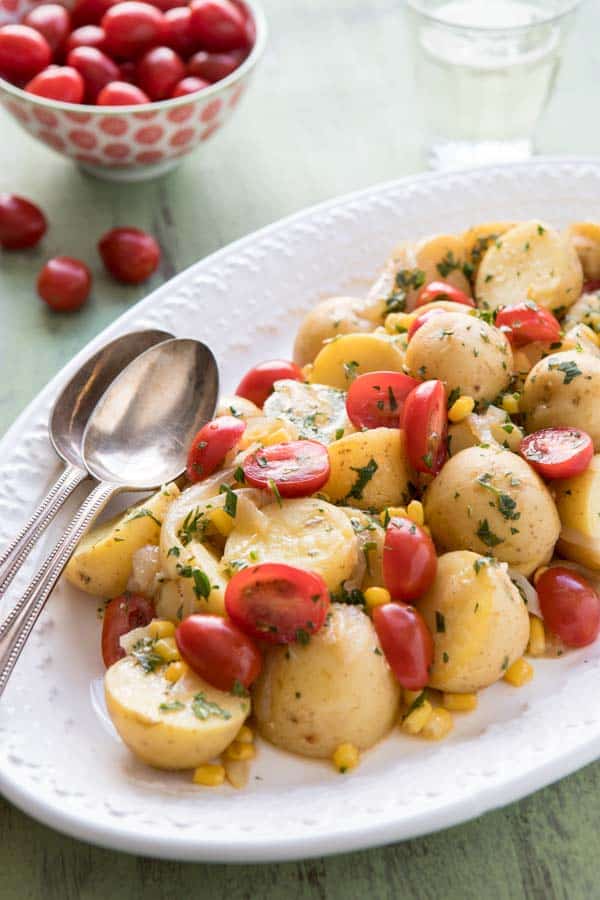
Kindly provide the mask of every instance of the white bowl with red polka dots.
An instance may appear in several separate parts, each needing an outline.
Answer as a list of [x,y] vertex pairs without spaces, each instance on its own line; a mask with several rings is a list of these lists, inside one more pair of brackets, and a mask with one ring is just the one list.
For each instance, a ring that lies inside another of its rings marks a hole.
[[[136,106],[103,107],[63,103],[29,94],[0,78],[0,103],[29,134],[59,153],[72,159],[85,170],[98,177],[116,181],[140,181],[161,175],[173,168],[188,154],[210,138],[231,116],[247,88],[254,69],[265,47],[267,30],[264,15],[254,0],[242,0],[255,23],[255,41],[251,53],[231,75],[197,93],[178,98]],[[39,3],[28,0],[0,0],[0,26],[20,21],[27,12]],[[53,0],[69,7],[67,0]]]

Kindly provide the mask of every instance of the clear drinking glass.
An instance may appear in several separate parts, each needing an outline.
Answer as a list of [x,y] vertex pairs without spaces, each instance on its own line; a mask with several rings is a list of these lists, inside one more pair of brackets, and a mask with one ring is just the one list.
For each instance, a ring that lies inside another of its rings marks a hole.
[[522,160],[532,155],[534,129],[553,90],[567,36],[581,0],[406,0],[415,57],[416,79],[426,120],[429,164],[437,169],[458,168],[492,162]]

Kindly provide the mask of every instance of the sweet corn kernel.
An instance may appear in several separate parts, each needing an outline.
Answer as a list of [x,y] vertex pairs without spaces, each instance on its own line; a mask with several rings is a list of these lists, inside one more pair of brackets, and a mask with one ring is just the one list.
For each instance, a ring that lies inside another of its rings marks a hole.
[[221,506],[212,510],[209,517],[212,523],[221,535],[227,538],[235,526],[234,518],[227,513]]
[[390,507],[380,513],[380,519],[381,523],[385,526],[386,522],[395,517],[406,517],[407,513],[406,509],[403,507]]
[[540,566],[535,572],[533,578],[534,585],[537,585],[537,583],[540,577],[547,571],[549,567],[547,566]]
[[173,623],[167,620],[157,619],[153,619],[148,626],[148,633],[151,638],[157,639],[171,637],[174,635],[176,626]]
[[420,526],[424,526],[424,509],[422,503],[417,500],[412,500],[408,505],[406,511],[407,517],[416,524]]
[[522,657],[513,663],[507,670],[504,675],[504,680],[513,686],[518,687],[522,686],[532,679],[534,672],[533,668],[529,662]]
[[167,662],[177,661],[180,657],[175,641],[174,637],[168,637],[157,640],[152,649],[163,659]]
[[364,597],[367,605],[370,609],[389,603],[391,600],[391,596],[389,591],[382,587],[377,587],[373,586],[365,590]]
[[223,758],[223,765],[225,769],[227,781],[235,788],[239,790],[244,788],[247,784],[249,779],[251,765],[249,760],[234,760]]
[[253,758],[255,755],[255,749],[252,743],[244,743],[234,740],[227,748],[225,751],[225,757],[232,760],[245,760]]
[[171,662],[164,672],[164,676],[169,682],[173,683],[179,680],[186,673],[186,665],[181,661],[174,662]]
[[402,697],[404,704],[409,708],[415,700],[423,693],[419,690],[414,691],[404,688],[402,690]]
[[475,403],[474,398],[465,395],[459,397],[453,404],[448,412],[448,417],[450,421],[456,423],[463,420],[474,411]]
[[503,410],[510,414],[517,414],[519,411],[519,405],[520,395],[517,393],[513,393],[515,394],[505,395],[502,400],[502,406]]
[[205,764],[196,768],[193,774],[193,783],[200,785],[212,787],[222,785],[225,780],[225,769],[222,765],[216,764]]
[[334,765],[341,774],[354,768],[358,765],[360,757],[358,749],[352,743],[343,743],[337,747],[333,754],[332,760]]
[[441,707],[436,707],[432,712],[425,725],[419,735],[429,740],[440,740],[446,736],[453,728],[453,719],[451,713],[447,710]]
[[407,332],[416,318],[416,314],[398,312],[400,313],[390,313],[385,320],[385,330],[390,334],[395,334]]
[[254,739],[254,734],[251,728],[250,729],[247,725],[243,725],[236,736],[235,741],[243,744],[248,743],[253,743]]
[[444,693],[442,699],[443,707],[448,710],[453,711],[466,712],[476,710],[478,703],[477,693],[467,693],[463,694],[453,693]]
[[406,716],[402,722],[402,728],[408,733],[412,735],[420,734],[433,713],[433,709],[429,701],[425,700],[421,705],[416,708]]
[[529,618],[530,627],[529,640],[527,649],[527,653],[533,657],[540,657],[544,655],[546,648],[546,640],[544,624],[541,619],[534,615],[530,615]]

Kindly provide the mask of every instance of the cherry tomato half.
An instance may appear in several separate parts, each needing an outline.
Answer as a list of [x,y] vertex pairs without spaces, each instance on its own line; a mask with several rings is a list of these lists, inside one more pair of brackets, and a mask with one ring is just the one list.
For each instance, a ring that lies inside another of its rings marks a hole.
[[227,586],[225,594],[225,607],[228,615],[244,632],[258,639],[277,644],[284,644],[296,641],[304,643],[323,626],[330,603],[328,588],[320,575],[287,565],[276,563],[266,563],[244,569],[233,575]]
[[101,642],[102,655],[104,663],[107,668],[126,655],[119,642],[120,637],[137,627],[146,626],[155,616],[155,609],[152,602],[139,594],[126,593],[111,600],[107,605],[104,612]]
[[261,407],[273,390],[274,383],[279,380],[286,379],[303,381],[304,377],[300,368],[292,362],[284,360],[271,360],[260,363],[250,370],[244,377],[236,389],[236,395],[241,396]]
[[238,683],[247,688],[257,679],[262,667],[262,659],[259,649],[252,640],[230,620],[216,615],[196,615],[188,616],[177,628],[175,634],[176,643],[182,658],[196,674],[218,689],[230,692]]
[[187,464],[187,474],[190,481],[195,482],[201,481],[213,473],[223,462],[226,456],[238,443],[246,428],[246,424],[243,420],[230,416],[221,416],[203,426],[194,437],[188,453]]
[[556,634],[566,645],[573,647],[583,647],[593,642],[600,631],[600,597],[591,585],[577,572],[565,567],[550,567],[538,578],[536,585],[541,609],[545,623],[552,633]]
[[428,284],[421,289],[418,296],[416,304],[417,308],[429,303],[442,300],[462,304],[475,309],[475,304],[474,300],[461,290],[448,283],[440,281],[435,281]]
[[321,442],[310,440],[300,440],[271,445],[255,452],[244,461],[243,466],[245,479],[251,486],[263,489],[270,489],[285,498],[306,497],[319,490],[328,481],[330,470],[330,462],[327,449]]
[[448,427],[446,389],[440,380],[429,380],[422,383],[411,392],[406,399],[403,411],[402,426],[405,432],[407,453],[411,465],[418,472],[437,475],[445,462],[447,450],[447,431]]
[[209,51],[218,52],[229,51],[245,47],[248,42],[248,36],[245,17],[239,8],[228,0],[192,0],[190,7],[192,15],[191,22],[191,30],[196,37],[200,46]]
[[39,208],[26,199],[17,195],[6,193],[0,193],[0,246],[7,250],[23,249],[35,246],[43,237],[47,228],[47,223],[45,217]]
[[23,24],[35,29],[46,39],[53,53],[62,47],[70,31],[70,16],[68,10],[64,6],[54,3],[43,3],[29,11],[23,19]]
[[[160,261],[160,248],[153,236],[138,228],[122,227],[112,229],[101,238],[98,244],[98,248],[104,264],[106,268],[115,279],[128,284],[138,284],[146,280],[154,273]],[[111,87],[109,84],[102,92],[100,96]]]
[[84,81],[81,75],[76,69],[69,66],[51,66],[39,73],[27,83],[25,88],[26,92],[38,96],[67,103],[78,104],[83,101],[85,88]]
[[427,685],[430,667],[433,661],[434,645],[432,637],[426,624],[420,613],[411,606],[398,602],[392,602],[376,607],[373,611],[373,623],[386,658],[398,682],[407,690],[421,690]]
[[435,547],[431,538],[423,529],[407,518],[403,517],[394,517],[387,526],[383,551],[383,569],[384,583],[393,599],[412,601],[423,595],[429,588],[435,579],[437,568],[437,557]]
[[358,429],[384,427],[399,428],[405,399],[408,395],[420,382],[403,373],[387,371],[369,373],[358,376],[351,384],[346,399],[346,410],[353,425]]
[[27,82],[51,63],[52,51],[46,39],[36,30],[25,25],[6,25],[0,28],[0,76],[16,84]]
[[560,340],[560,323],[550,311],[539,306],[531,301],[525,302],[501,309],[496,316],[495,325],[505,331],[507,337],[514,347],[521,347],[534,341],[553,342]]
[[433,308],[423,313],[414,319],[408,330],[407,337],[409,341],[415,333],[417,331],[429,320],[444,313],[446,311],[441,308]]
[[566,427],[549,427],[526,436],[520,443],[519,451],[529,464],[545,479],[570,478],[583,472],[589,465],[594,454],[593,440],[587,433],[577,429]]
[[582,290],[582,294],[597,292],[600,288],[600,278],[595,280],[591,280],[584,283]]
[[37,282],[37,288],[40,298],[56,311],[73,311],[81,307],[88,297],[91,287],[92,279],[90,271],[84,263],[76,259],[65,256],[58,256],[49,260],[41,270]]

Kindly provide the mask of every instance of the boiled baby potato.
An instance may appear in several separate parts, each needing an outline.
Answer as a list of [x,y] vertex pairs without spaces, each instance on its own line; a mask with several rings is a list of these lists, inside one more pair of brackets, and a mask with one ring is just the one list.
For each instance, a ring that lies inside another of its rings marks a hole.
[[570,349],[583,350],[592,355],[600,358],[600,344],[595,332],[587,325],[580,323],[570,328],[565,334],[561,342],[561,349]]
[[513,357],[509,342],[502,332],[479,318],[453,313],[442,313],[423,324],[410,340],[405,360],[407,369],[413,377],[424,379],[439,379],[444,382],[449,393],[456,390],[477,400],[492,401],[509,385],[513,364]]
[[76,587],[92,595],[110,598],[116,597],[125,591],[132,569],[132,557],[136,551],[146,545],[159,543],[161,526],[171,504],[179,495],[179,490],[175,484],[171,483],[149,498],[91,530],[80,542],[65,570],[65,576]]
[[355,605],[332,604],[329,620],[306,645],[294,644],[270,647],[265,654],[263,670],[253,690],[254,711],[260,733],[278,747],[303,756],[329,758],[340,744],[350,742],[362,752],[377,743],[393,726],[398,711],[400,688],[383,656],[375,630],[369,618]]
[[333,502],[344,502],[353,507],[378,510],[388,506],[396,506],[409,501],[409,487],[413,474],[406,455],[404,433],[401,429],[387,428],[377,428],[348,435],[329,445],[328,450],[331,468],[329,478],[322,490]]
[[475,692],[501,679],[508,667],[523,655],[529,638],[529,620],[527,608],[518,590],[509,577],[506,565],[469,551],[461,550],[439,556],[436,578],[431,588],[418,602],[418,608],[428,625],[434,640],[434,658],[429,681],[431,687],[447,692],[466,693]]
[[367,332],[372,331],[374,327],[373,323],[361,316],[363,301],[348,297],[333,297],[319,303],[305,316],[296,336],[293,357],[296,364],[302,366],[312,362],[327,341],[341,334]]
[[553,354],[543,359],[533,367],[526,380],[520,404],[524,419],[526,430],[532,432],[551,426],[565,426],[579,428],[589,433],[593,440],[596,452],[600,452],[600,359],[585,351],[570,350]]
[[264,403],[264,415],[269,418],[275,418],[285,423],[295,431],[298,437],[312,439],[327,444],[343,435],[355,431],[346,414],[346,392],[326,385],[312,384],[287,379],[275,382],[274,390]]
[[476,279],[476,295],[479,305],[491,310],[520,303],[527,297],[542,306],[551,310],[557,310],[571,306],[580,297],[583,280],[582,268],[574,248],[568,238],[543,223],[531,220],[512,228],[488,248],[481,263]]
[[553,483],[556,503],[562,525],[558,548],[560,553],[569,559],[594,569],[600,569],[600,455],[596,454],[584,473],[569,479],[558,480]]
[[592,292],[590,293],[584,293],[568,311],[564,320],[564,328],[568,329],[580,323],[587,325],[596,333],[600,333],[600,292]]
[[171,770],[194,768],[211,760],[223,752],[233,740],[250,712],[250,701],[216,689],[190,672],[174,684],[165,678],[163,666],[154,671],[146,671],[134,657],[129,654],[108,669],[104,680],[106,704],[112,721],[121,738],[131,751],[144,762],[157,768]]
[[351,524],[344,512],[331,504],[315,498],[285,500],[265,506],[260,511],[260,517],[253,521],[249,519],[236,525],[227,540],[222,560],[223,571],[233,573],[248,565],[266,562],[283,563],[312,571],[322,576],[331,591],[338,590],[342,582],[350,578],[356,566],[359,552],[358,541]]
[[515,227],[516,223],[504,221],[481,223],[472,227],[462,234],[462,239],[466,260],[472,269],[471,280],[475,281],[481,261],[488,247],[510,229]]
[[600,224],[593,222],[572,223],[568,230],[567,234],[576,251],[583,269],[584,279],[589,280],[595,280],[600,278]]
[[394,336],[379,332],[342,335],[332,340],[318,353],[308,379],[310,383],[330,386],[345,391],[357,375],[375,371],[403,371],[404,355],[401,344],[401,335]]
[[469,549],[482,554],[491,554],[527,576],[550,559],[560,531],[560,522],[552,497],[542,480],[522,458],[504,449],[477,446],[463,450],[446,463],[425,494],[425,517],[438,548],[445,550]]
[[448,450],[452,457],[468,447],[486,443],[498,445],[514,452],[518,452],[519,445],[524,436],[524,432],[518,425],[514,424],[508,414],[494,405],[490,405],[483,413],[477,414],[473,413],[469,415],[459,423],[451,423],[449,427]]
[[245,420],[262,415],[261,409],[248,399],[235,395],[226,395],[220,399],[215,414],[216,417],[227,416],[232,416]]

